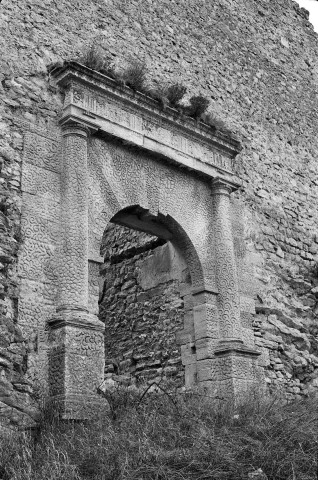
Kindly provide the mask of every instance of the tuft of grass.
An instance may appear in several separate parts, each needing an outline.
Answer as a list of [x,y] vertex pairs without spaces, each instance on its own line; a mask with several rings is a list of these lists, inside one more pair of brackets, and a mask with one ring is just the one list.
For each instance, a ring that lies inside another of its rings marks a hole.
[[166,89],[163,87],[157,87],[153,88],[150,88],[146,91],[147,95],[154,99],[155,100],[159,103],[163,110],[165,110],[169,103],[168,99],[166,95]]
[[141,92],[146,91],[146,80],[147,68],[145,63],[138,60],[132,60],[128,66],[123,73],[123,79],[126,85],[132,89],[132,90]]
[[102,51],[101,48],[95,45],[90,45],[79,59],[79,62],[85,66],[93,70],[98,71],[102,70],[103,69],[105,65],[104,56]]
[[113,78],[115,76],[111,58],[105,55],[102,49],[97,45],[91,45],[83,54],[77,61],[82,64],[91,69]]
[[207,114],[203,114],[201,118],[206,124],[215,128],[215,130],[217,130],[227,134],[230,134],[230,130],[229,130],[224,122],[220,119],[216,118],[213,114],[209,113],[205,113]]
[[186,113],[190,116],[196,119],[200,119],[201,117],[206,111],[209,106],[209,100],[205,97],[201,95],[197,96],[192,96],[189,101],[191,105],[187,106]]
[[187,91],[187,88],[183,85],[179,83],[177,83],[171,85],[167,87],[165,91],[165,95],[168,101],[171,106],[176,108],[180,106],[180,102],[183,98]]
[[114,417],[111,413],[92,423],[65,423],[54,421],[42,426],[40,441],[35,446],[29,434],[13,431],[11,437],[0,438],[0,468],[10,480],[56,480],[77,480],[90,478],[97,480],[245,480],[254,476],[248,474],[262,470],[269,480],[313,480],[317,473],[317,407],[315,398],[284,404],[280,399],[262,400],[253,397],[235,407],[228,403],[217,404],[209,397],[199,392],[176,394],[160,393],[147,393],[142,396],[130,395],[127,387],[117,390],[111,401],[119,404]]

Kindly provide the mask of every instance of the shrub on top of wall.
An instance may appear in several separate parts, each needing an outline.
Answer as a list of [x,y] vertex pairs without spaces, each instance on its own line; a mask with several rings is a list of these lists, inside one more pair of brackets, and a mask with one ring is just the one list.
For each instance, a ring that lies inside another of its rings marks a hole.
[[208,107],[210,102],[207,98],[201,95],[197,96],[194,96],[190,98],[190,105],[186,107],[186,114],[196,119],[200,119],[203,114],[204,114]]
[[100,72],[105,69],[105,60],[104,55],[102,51],[98,46],[92,45],[90,47],[85,50],[83,54],[78,60],[81,64],[93,70]]
[[206,124],[212,127],[216,130],[220,131],[226,134],[230,134],[231,133],[224,122],[221,120],[217,118],[212,114],[210,112],[206,113],[205,113],[201,116],[201,120]]
[[146,92],[146,80],[147,68],[145,63],[138,60],[132,60],[129,64],[123,73],[123,79],[126,85],[132,89],[132,90],[142,92]]
[[165,93],[168,101],[170,105],[171,106],[176,108],[180,106],[180,102],[186,93],[187,92],[187,88],[183,85],[179,83],[177,83],[169,86],[165,89]]
[[[125,85],[135,91],[138,91],[147,95],[160,103],[164,111],[167,106],[178,109],[181,113],[191,117],[198,121],[201,120],[209,126],[226,134],[230,134],[230,132],[222,121],[216,118],[210,113],[205,113],[210,104],[209,99],[201,95],[193,96],[189,99],[190,104],[184,106],[180,103],[187,91],[187,87],[180,83],[176,83],[166,86],[162,86],[155,88],[149,88],[147,85],[147,67],[145,62],[135,59],[131,61],[123,72],[120,72],[115,69],[111,58],[107,56],[99,46],[92,45],[87,48],[83,54],[77,61],[83,65],[91,69],[99,72],[109,77],[114,79],[119,86]],[[48,69],[50,70],[59,65],[54,64]]]

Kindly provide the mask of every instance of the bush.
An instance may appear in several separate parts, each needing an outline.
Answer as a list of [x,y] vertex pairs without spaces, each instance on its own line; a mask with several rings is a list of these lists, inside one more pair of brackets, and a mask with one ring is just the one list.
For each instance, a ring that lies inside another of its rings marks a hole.
[[213,127],[217,130],[227,134],[230,134],[230,132],[225,123],[221,120],[217,118],[213,115],[210,113],[206,113],[208,114],[203,114],[201,118],[206,124]]
[[110,77],[114,77],[114,72],[113,68],[111,64],[112,61],[110,57],[105,56],[105,55],[101,48],[95,45],[89,47],[79,59],[78,61],[82,64],[91,69],[99,72]]
[[146,75],[147,71],[146,64],[137,60],[133,60],[126,69],[123,74],[123,79],[127,86],[128,86],[133,90],[142,92],[146,90]]
[[153,87],[155,88],[150,88],[145,91],[146,94],[150,97],[157,101],[161,106],[163,110],[165,110],[169,103],[169,102],[166,95],[166,89],[163,87]]
[[317,408],[315,398],[283,405],[280,399],[262,401],[252,398],[235,408],[225,403],[217,405],[208,397],[194,393],[169,395],[154,393],[145,395],[137,401],[135,396],[127,399],[127,388],[115,393],[120,406],[116,416],[108,415],[92,424],[62,423],[48,424],[41,434],[41,440],[34,449],[27,433],[13,433],[12,438],[0,439],[0,464],[10,480],[77,480],[89,478],[100,480],[247,480],[249,473],[261,469],[270,480],[311,480],[317,477]]
[[208,99],[200,95],[198,96],[194,96],[190,98],[190,105],[187,107],[186,112],[188,115],[196,119],[199,119],[207,109],[210,103]]
[[92,45],[87,49],[79,59],[79,63],[80,63],[89,68],[96,71],[99,71],[104,68],[105,63],[104,60],[103,52],[102,51],[98,46]]
[[180,103],[180,102],[186,93],[187,89],[186,87],[181,84],[178,83],[168,86],[165,91],[165,95],[169,103],[172,107],[178,107]]

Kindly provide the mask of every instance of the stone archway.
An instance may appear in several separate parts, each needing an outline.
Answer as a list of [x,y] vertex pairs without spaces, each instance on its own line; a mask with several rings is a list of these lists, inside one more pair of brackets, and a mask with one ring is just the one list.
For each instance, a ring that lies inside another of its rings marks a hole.
[[[105,325],[105,371],[106,377],[139,386],[155,381],[166,387],[178,388],[195,384],[196,371],[192,368],[195,364],[192,290],[191,275],[183,253],[177,245],[172,233],[162,222],[139,207],[134,206],[115,215],[104,231],[102,246],[104,263],[101,267],[101,289],[99,303],[99,318]],[[183,335],[187,328],[188,338]]]
[[[44,280],[36,281],[37,288],[44,292],[50,284],[57,295],[52,298],[46,317],[42,315],[41,322],[49,324],[49,339],[44,341],[43,366],[51,397],[60,403],[66,418],[85,418],[101,406],[94,391],[103,378],[103,324],[97,319],[94,292],[95,281],[101,261],[99,249],[104,228],[112,217],[123,222],[146,222],[154,228],[160,226],[166,235],[171,235],[185,256],[192,277],[193,327],[184,329],[179,338],[186,362],[195,370],[198,384],[207,387],[214,396],[234,398],[261,381],[261,370],[258,366],[251,329],[246,319],[254,310],[252,295],[240,295],[234,246],[230,193],[240,185],[231,168],[232,162],[238,151],[238,144],[221,134],[215,135],[207,127],[185,119],[179,120],[177,111],[162,112],[154,101],[123,88],[118,90],[113,81],[78,64],[72,63],[51,72],[64,94],[64,105],[61,120],[61,157],[52,164],[35,164],[34,158],[26,158],[23,173],[23,191],[25,208],[22,215],[27,224],[31,219],[37,230],[40,224],[46,236],[54,231],[49,240],[55,253],[48,261],[44,255],[39,261]],[[23,288],[28,290],[35,280],[28,277],[28,262],[34,241],[34,229],[26,241],[20,264]],[[126,209],[137,205],[141,208],[139,216]],[[24,293],[19,300],[22,308],[27,304]],[[195,359],[188,346],[195,343]],[[46,218],[40,208],[39,204],[45,205]]]

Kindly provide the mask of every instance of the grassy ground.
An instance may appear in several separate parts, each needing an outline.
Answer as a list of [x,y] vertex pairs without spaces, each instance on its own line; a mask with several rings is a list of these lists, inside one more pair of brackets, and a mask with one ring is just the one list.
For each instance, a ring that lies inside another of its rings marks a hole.
[[317,401],[310,399],[285,405],[278,399],[260,402],[252,399],[234,410],[231,406],[214,407],[209,398],[197,394],[161,395],[145,395],[140,402],[140,396],[122,390],[113,393],[110,399],[111,413],[104,418],[90,424],[60,423],[50,412],[45,414],[37,434],[15,433],[6,438],[0,439],[0,480],[77,480],[86,478],[102,480],[246,480],[249,472],[262,468],[269,480],[317,480]]

